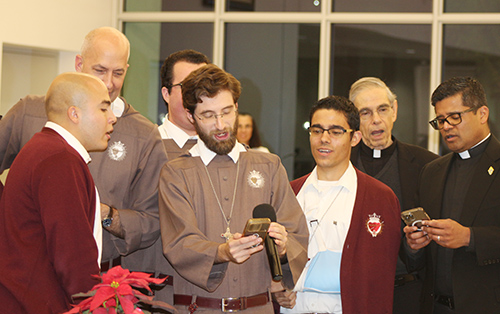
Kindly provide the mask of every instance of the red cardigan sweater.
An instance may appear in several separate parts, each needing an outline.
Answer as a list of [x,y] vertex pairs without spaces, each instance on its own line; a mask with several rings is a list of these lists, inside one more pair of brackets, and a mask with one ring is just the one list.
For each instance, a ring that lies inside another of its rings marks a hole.
[[93,235],[96,196],[94,182],[84,160],[58,133],[51,129],[46,128],[36,134],[23,148],[12,165],[0,204],[0,303],[4,313],[60,313],[68,310],[72,294],[88,291],[97,281],[90,275],[99,273],[97,262],[98,251]]

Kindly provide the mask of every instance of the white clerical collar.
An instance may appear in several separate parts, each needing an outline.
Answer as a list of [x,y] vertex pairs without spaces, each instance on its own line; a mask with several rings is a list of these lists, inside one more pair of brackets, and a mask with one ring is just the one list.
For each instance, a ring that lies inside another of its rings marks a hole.
[[77,151],[87,164],[91,161],[91,158],[88,152],[74,135],[73,135],[68,131],[61,126],[53,122],[49,121],[48,120],[44,126],[53,130],[59,134],[69,145]]
[[348,167],[342,176],[338,181],[327,181],[318,179],[317,170],[317,165],[313,170],[309,176],[304,183],[304,187],[310,186],[314,187],[316,190],[321,191],[326,187],[337,186],[342,186],[351,191],[355,191],[357,184],[357,178],[355,170],[351,162],[350,161]]
[[471,158],[471,156],[469,150],[471,150],[478,146],[485,141],[491,136],[491,133],[489,133],[485,138],[472,147],[468,150],[466,150],[462,152],[458,153],[462,160],[463,159],[467,159]]
[[381,150],[377,149],[373,149],[373,158],[381,158]]
[[122,116],[123,113],[125,109],[125,104],[123,100],[119,97],[118,97],[112,102],[111,106],[113,113],[117,118]]
[[[208,148],[200,138],[195,145],[189,150],[190,154],[194,157],[200,157],[206,166],[213,160],[217,154]],[[236,143],[232,150],[227,154],[233,161],[235,163],[238,161],[240,152],[245,152],[247,151],[243,144],[236,141]]]
[[168,115],[166,115],[164,123],[160,126],[158,128],[162,139],[173,139],[178,147],[182,148],[189,139],[198,139],[198,135],[190,136],[186,132],[170,121],[168,119]]

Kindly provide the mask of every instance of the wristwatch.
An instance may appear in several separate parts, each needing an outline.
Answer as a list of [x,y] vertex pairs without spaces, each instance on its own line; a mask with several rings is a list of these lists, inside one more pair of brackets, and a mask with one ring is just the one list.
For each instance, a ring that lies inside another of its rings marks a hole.
[[113,207],[110,206],[110,209],[107,217],[102,220],[102,226],[105,227],[110,227],[112,223],[113,219]]

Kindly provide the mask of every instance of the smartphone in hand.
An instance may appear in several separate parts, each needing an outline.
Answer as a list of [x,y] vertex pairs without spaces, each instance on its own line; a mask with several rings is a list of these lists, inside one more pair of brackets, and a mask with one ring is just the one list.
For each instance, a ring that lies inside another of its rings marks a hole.
[[420,230],[421,232],[422,222],[424,220],[430,220],[430,218],[427,213],[426,213],[422,207],[419,207],[407,210],[406,210],[401,213],[401,217],[404,222],[405,222],[407,226],[417,226],[419,232]]
[[247,221],[245,228],[243,232],[243,236],[256,235],[260,236],[263,240],[266,238],[267,234],[271,221],[269,218],[252,218]]

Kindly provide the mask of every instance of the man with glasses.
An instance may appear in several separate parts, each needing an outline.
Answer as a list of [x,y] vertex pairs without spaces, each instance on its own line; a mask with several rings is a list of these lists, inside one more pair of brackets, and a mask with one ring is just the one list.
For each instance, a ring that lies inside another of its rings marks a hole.
[[[362,141],[352,149],[351,161],[356,168],[383,182],[390,187],[398,197],[401,210],[405,210],[416,207],[415,196],[417,189],[417,178],[423,166],[438,157],[424,148],[399,141],[392,135],[392,129],[397,117],[398,104],[396,96],[381,79],[373,77],[363,77],[352,84],[349,97],[359,110],[360,114],[360,128],[362,135]],[[409,272],[404,262],[398,257],[394,286],[394,314],[414,314],[419,313],[419,296],[422,286],[422,281],[419,272],[423,276],[423,270]],[[404,227],[403,222],[400,229]]]
[[500,142],[490,133],[489,122],[489,110],[483,88],[477,80],[469,77],[454,77],[440,84],[432,94],[432,104],[435,108],[436,118],[430,122],[435,129],[439,130],[445,143],[452,152],[426,165],[421,172],[418,189],[419,203],[432,219],[423,222],[422,232],[415,227],[404,227],[410,259],[416,265],[426,263],[426,275],[422,295],[421,313],[500,313],[499,288],[500,260],[500,175]]
[[310,112],[310,145],[316,166],[310,174],[295,180],[291,184],[307,220],[310,237],[308,251],[309,262],[300,277],[292,294],[288,291],[275,294],[278,301],[282,306],[281,313],[392,313],[393,278],[396,267],[396,261],[401,239],[399,205],[396,195],[388,186],[355,169],[350,161],[351,147],[356,146],[361,139],[359,128],[359,113],[353,103],[344,97],[330,96],[318,101]]
[[211,62],[206,55],[194,50],[188,49],[174,52],[166,58],[161,69],[162,95],[167,107],[167,115],[164,123],[159,128],[160,133],[168,155],[170,160],[172,160],[180,155],[184,151],[188,150],[196,143],[197,137],[196,131],[193,124],[189,121],[186,115],[182,100],[182,81],[193,71]]
[[[196,142],[198,138],[195,128],[188,120],[182,101],[182,82],[190,72],[211,62],[206,55],[194,50],[187,49],[172,53],[165,60],[161,69],[161,82],[162,84],[161,93],[167,107],[167,113],[164,123],[157,128],[159,132],[169,160],[177,158],[182,152],[190,149]],[[162,242],[160,237],[152,247],[148,248],[147,271],[153,272],[159,277],[168,276],[167,285],[163,286],[153,286],[156,300],[163,301],[173,305],[173,294],[174,270],[163,254]],[[151,256],[155,258],[148,258]]]
[[307,232],[305,219],[289,185],[285,169],[276,155],[248,150],[236,140],[238,98],[241,92],[240,83],[233,76],[210,63],[190,73],[182,82],[182,96],[188,119],[193,125],[199,136],[197,144],[163,167],[160,180],[160,218],[164,254],[177,272],[174,287],[174,304],[180,313],[192,313],[198,309],[204,313],[219,313],[225,311],[245,310],[245,313],[274,313],[269,293],[272,280],[268,259],[262,245],[262,238],[253,235],[242,238],[242,233],[256,206],[262,204],[270,204],[275,208],[277,222],[271,222],[268,235],[274,238],[283,269],[283,279],[291,288],[306,262]]

